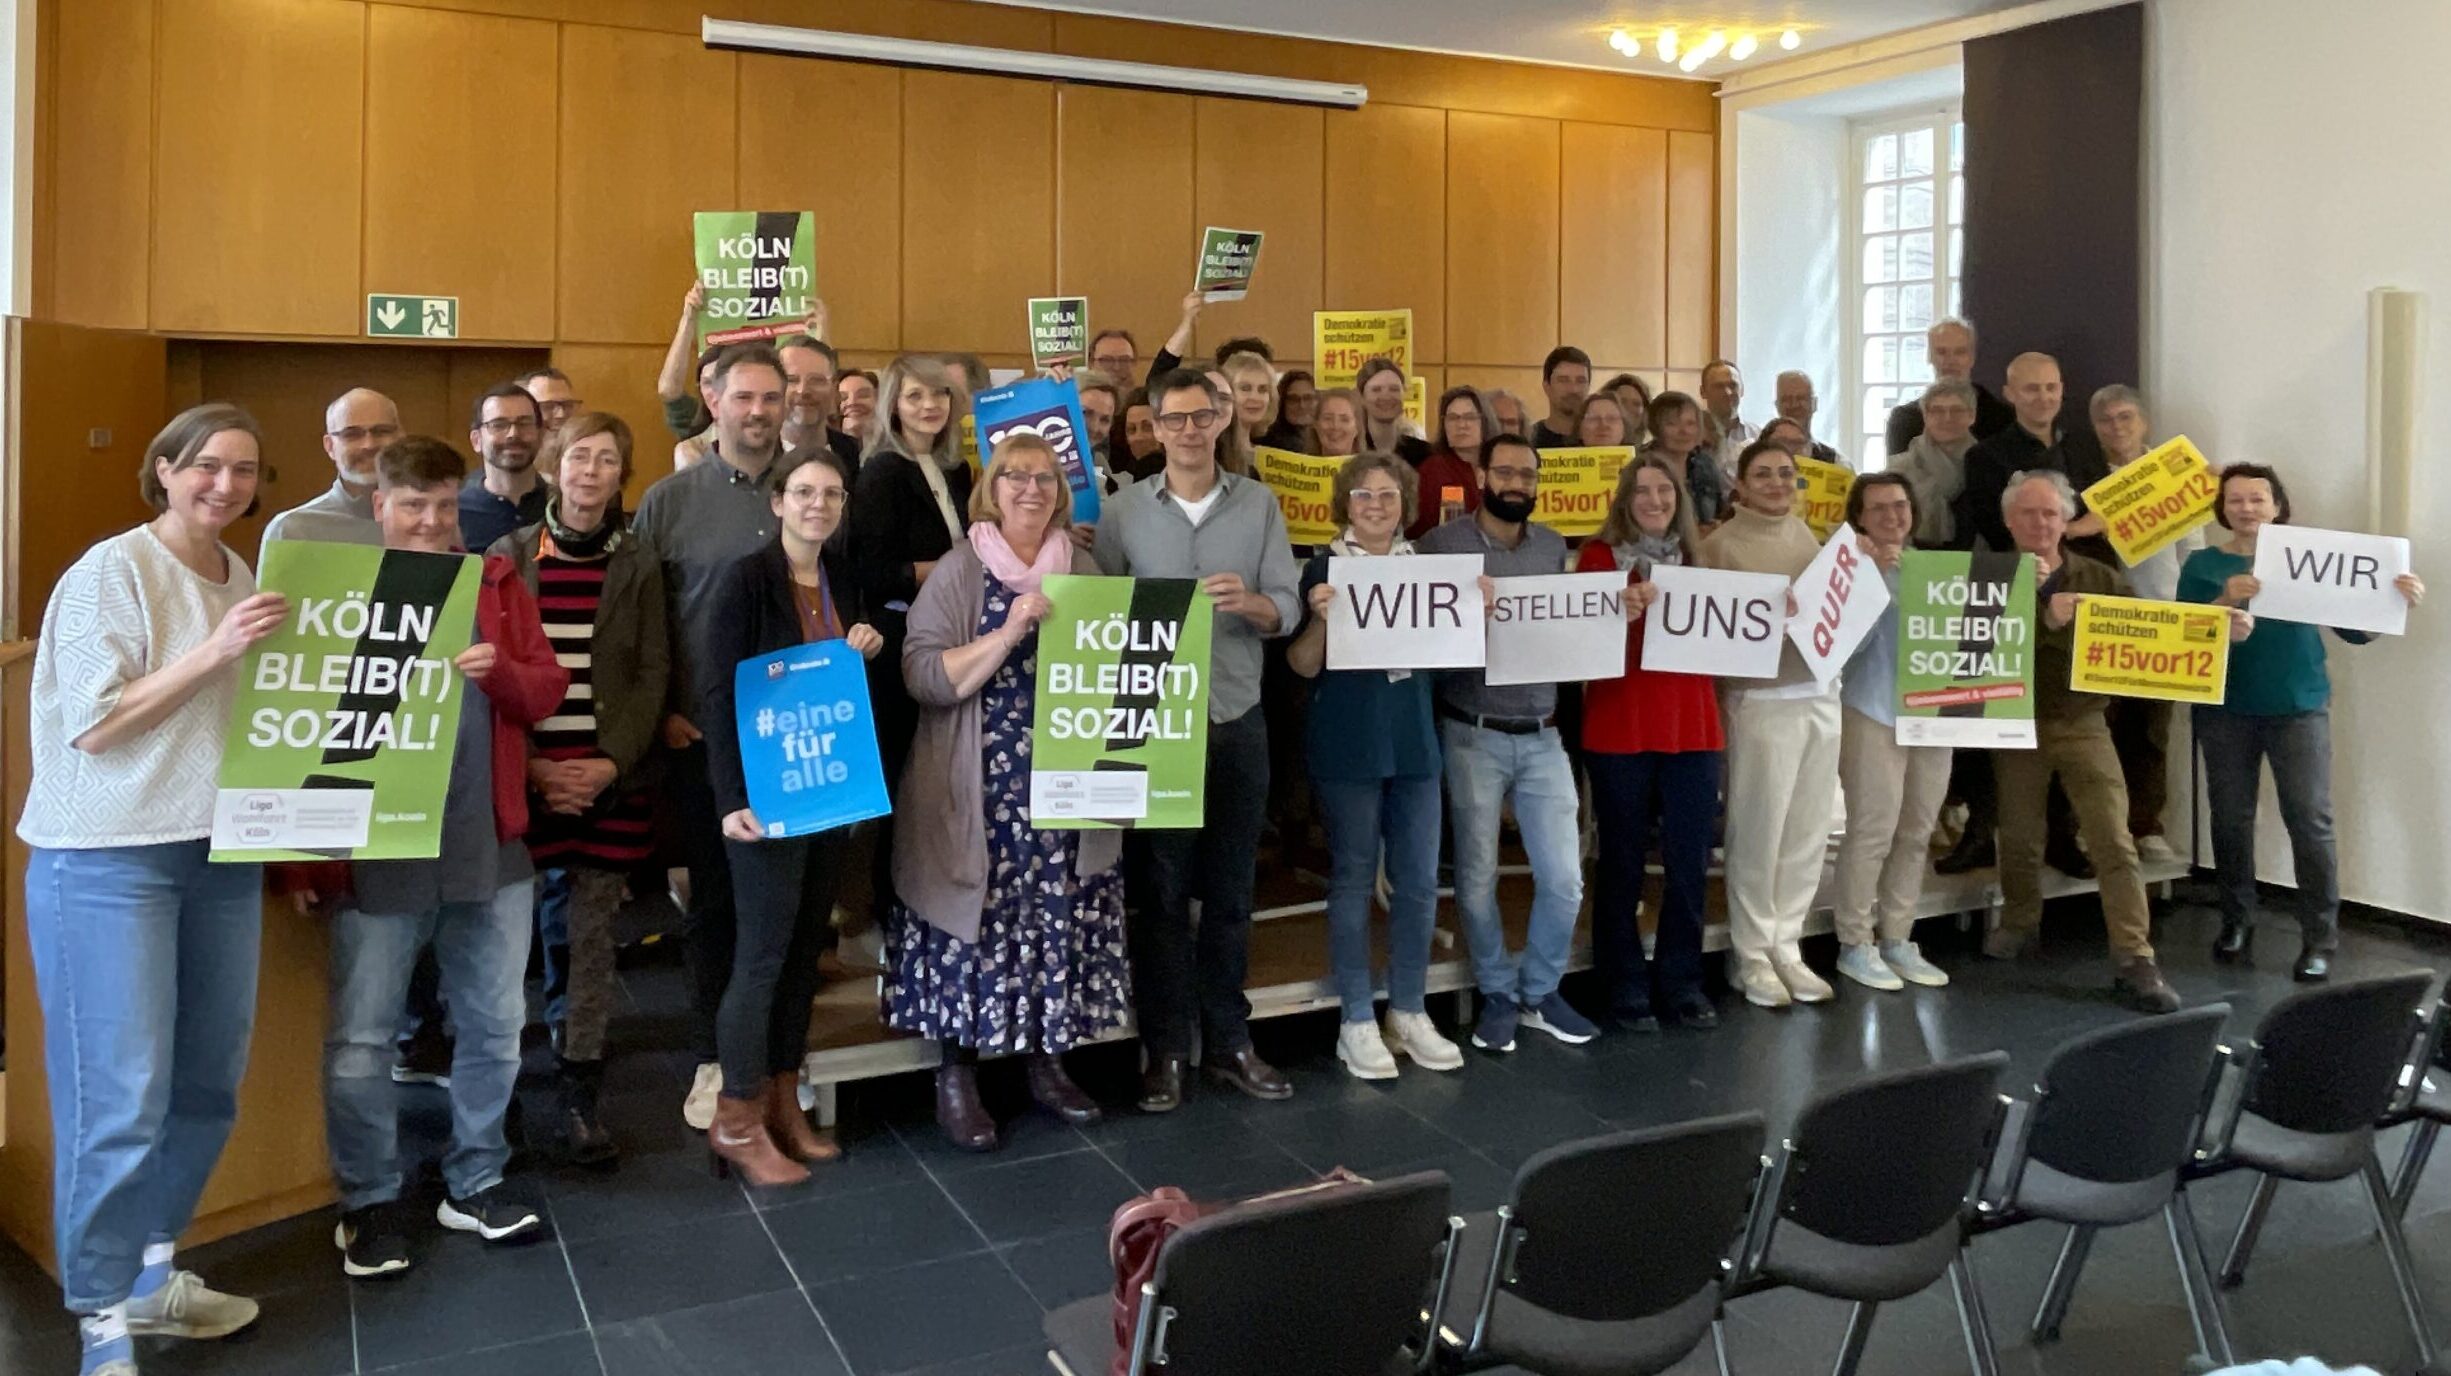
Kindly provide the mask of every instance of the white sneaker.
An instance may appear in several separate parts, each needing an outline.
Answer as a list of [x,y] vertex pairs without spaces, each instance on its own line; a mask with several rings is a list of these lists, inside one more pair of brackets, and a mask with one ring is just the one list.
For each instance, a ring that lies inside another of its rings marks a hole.
[[2159,865],[2179,863],[2180,857],[2165,837],[2158,834],[2135,839],[2135,847],[2140,863]]
[[1350,1074],[1364,1080],[1381,1080],[1397,1078],[1398,1070],[1396,1062],[1375,1019],[1341,1024],[1336,1055]]
[[128,1299],[125,1309],[127,1329],[132,1336],[157,1336],[196,1340],[221,1339],[251,1326],[260,1315],[257,1301],[213,1291],[192,1271],[176,1270],[162,1287],[149,1296]]
[[1799,954],[1791,951],[1782,951],[1772,954],[1771,963],[1776,977],[1787,987],[1795,1002],[1811,1004],[1828,1001],[1834,998],[1835,992],[1829,984],[1809,969]]
[[1465,1061],[1461,1050],[1441,1033],[1426,1012],[1403,1012],[1390,1009],[1387,1016],[1386,1039],[1394,1042],[1396,1050],[1426,1069],[1447,1071],[1461,1068]]
[[1949,983],[1949,975],[1922,956],[1916,943],[1910,939],[1881,943],[1880,957],[1894,973],[1907,982],[1927,987],[1943,987]]
[[719,1064],[709,1062],[697,1067],[691,1088],[683,1105],[684,1122],[693,1130],[706,1131],[712,1127],[722,1083],[722,1073]]
[[1765,1008],[1786,1008],[1793,1000],[1788,986],[1765,960],[1740,960],[1736,982],[1748,1003]]
[[1838,973],[1872,989],[1896,992],[1904,987],[1904,980],[1886,964],[1881,953],[1871,944],[1844,944],[1836,967]]

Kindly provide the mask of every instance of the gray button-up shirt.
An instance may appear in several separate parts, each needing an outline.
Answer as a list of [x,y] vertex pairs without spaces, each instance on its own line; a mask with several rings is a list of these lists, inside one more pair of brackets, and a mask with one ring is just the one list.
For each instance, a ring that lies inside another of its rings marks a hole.
[[267,543],[283,539],[380,546],[383,542],[381,528],[374,518],[371,489],[364,497],[352,495],[338,479],[330,489],[293,508],[273,515],[265,526],[261,539]]
[[[1107,574],[1154,578],[1197,579],[1220,573],[1238,573],[1250,589],[1269,598],[1279,611],[1278,636],[1291,633],[1299,623],[1298,577],[1279,503],[1272,491],[1257,480],[1220,471],[1215,500],[1196,528],[1168,490],[1163,473],[1119,491],[1101,510],[1093,553],[1099,568]],[[1214,619],[1210,672],[1210,719],[1220,722],[1240,717],[1259,704],[1264,637],[1245,617],[1221,612]]]
[[[1474,513],[1466,513],[1441,524],[1415,542],[1415,551],[1425,554],[1481,554],[1484,574],[1492,578],[1567,572],[1568,551],[1563,538],[1548,527],[1526,521],[1522,538],[1511,548],[1488,536]],[[1556,708],[1556,692],[1554,683],[1490,686],[1482,669],[1443,671],[1438,678],[1438,695],[1442,703],[1471,715],[1531,720],[1549,716]]]
[[709,671],[731,672],[733,665],[710,666],[706,661],[700,633],[707,623],[709,595],[725,569],[775,538],[777,523],[762,477],[749,477],[717,456],[655,482],[643,497],[631,527],[661,558],[674,628],[679,631],[675,669],[675,687],[670,699],[685,715],[693,708],[695,687]]

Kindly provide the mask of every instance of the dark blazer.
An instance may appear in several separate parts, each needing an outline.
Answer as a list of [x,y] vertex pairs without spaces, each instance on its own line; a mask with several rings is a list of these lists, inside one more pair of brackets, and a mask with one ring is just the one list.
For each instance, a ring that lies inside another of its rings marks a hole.
[[[2016,414],[2013,406],[1978,384],[1976,388],[1976,413],[1971,432],[1976,442],[1987,440],[2016,424]],[[1887,452],[1891,456],[1903,453],[1914,438],[1923,433],[1923,420],[1919,400],[1902,403],[1891,410],[1886,429]]]
[[[874,623],[890,643],[900,641],[905,613],[888,607],[893,603],[910,604],[921,587],[914,565],[941,559],[953,541],[919,464],[933,460],[907,456],[897,446],[880,448],[869,454],[858,469],[844,523],[843,548],[862,582],[864,605],[874,612]],[[975,475],[966,463],[944,474],[956,515],[966,528],[968,500]]]
[[[703,732],[718,816],[749,807],[737,735],[732,667],[743,661],[806,643],[788,561],[779,539],[730,565],[708,601],[709,624],[701,630],[709,664],[726,666],[698,685],[699,709],[694,718]],[[828,547],[819,554],[825,580],[844,629],[869,621],[867,603],[842,555]]]
[[[618,766],[617,790],[635,790],[652,784],[661,757],[654,747],[664,715],[671,669],[671,640],[661,558],[636,531],[625,531],[606,561],[605,579],[590,650],[598,749]],[[544,526],[528,525],[497,541],[489,553],[506,558],[532,595],[538,588],[537,558]]]

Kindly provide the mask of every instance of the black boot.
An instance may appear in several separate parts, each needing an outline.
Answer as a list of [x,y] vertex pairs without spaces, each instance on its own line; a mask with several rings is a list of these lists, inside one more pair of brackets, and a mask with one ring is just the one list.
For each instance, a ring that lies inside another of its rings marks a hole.
[[2212,955],[2215,961],[2226,964],[2251,960],[2253,929],[2251,924],[2244,922],[2233,922],[2225,919],[2212,948]]
[[1934,863],[1933,869],[1940,874],[1953,875],[1996,866],[1997,860],[1993,831],[1987,826],[1978,827],[1970,823],[1956,845]]
[[603,1061],[561,1061],[560,1066],[563,1091],[562,1126],[569,1160],[574,1164],[594,1168],[610,1168],[618,1162],[618,1147],[597,1116],[603,1072]]

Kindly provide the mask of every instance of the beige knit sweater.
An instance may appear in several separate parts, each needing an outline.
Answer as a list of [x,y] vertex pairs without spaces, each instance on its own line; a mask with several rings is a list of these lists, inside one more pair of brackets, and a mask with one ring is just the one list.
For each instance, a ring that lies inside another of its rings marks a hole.
[[[1700,561],[1704,567],[1733,571],[1777,574],[1791,580],[1802,573],[1818,554],[1821,546],[1801,519],[1791,515],[1773,517],[1737,506],[1700,546]],[[1812,675],[1791,641],[1783,649],[1778,677],[1766,680],[1732,680],[1722,686],[1733,692],[1788,688],[1812,682]]]

